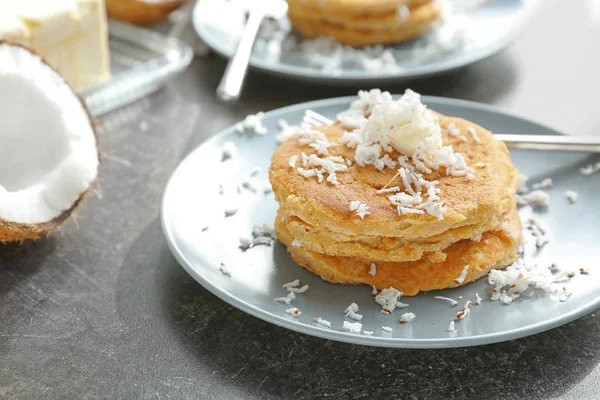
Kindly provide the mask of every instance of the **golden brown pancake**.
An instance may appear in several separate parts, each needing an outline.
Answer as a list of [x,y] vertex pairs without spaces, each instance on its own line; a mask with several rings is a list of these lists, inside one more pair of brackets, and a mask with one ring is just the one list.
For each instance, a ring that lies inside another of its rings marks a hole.
[[[491,270],[505,268],[518,258],[517,248],[520,242],[521,234],[520,220],[516,208],[513,208],[501,225],[496,230],[484,233],[480,241],[464,240],[457,242],[445,250],[446,258],[443,262],[432,262],[426,258],[416,261],[395,263],[391,262],[376,263],[376,276],[369,275],[371,260],[357,258],[331,256],[292,246],[293,237],[287,229],[281,217],[276,220],[275,228],[278,239],[285,244],[295,262],[332,283],[357,285],[366,284],[374,286],[378,289],[392,287],[402,292],[406,296],[413,296],[420,292],[461,286],[481,278]],[[457,281],[466,265],[468,266],[466,277],[463,282]]]
[[406,17],[400,16],[397,9],[391,9],[387,11],[374,13],[359,12],[353,9],[348,11],[325,12],[323,9],[307,6],[302,2],[289,8],[288,14],[293,20],[300,21],[322,22],[351,29],[370,31],[375,31],[392,30],[401,28],[408,29],[418,27],[437,19],[440,14],[440,7],[434,4],[432,0],[428,0],[420,3],[408,9],[409,13]]
[[[357,47],[369,45],[397,43],[413,38],[430,29],[434,22],[441,17],[441,6],[437,1],[429,0],[385,0],[381,1],[369,0],[348,0],[320,1],[288,0],[289,7],[288,16],[294,30],[309,38],[323,36],[332,37],[340,43]],[[400,11],[401,7],[406,7],[409,12],[404,16]]]
[[[300,144],[297,138],[291,138],[280,146],[274,153],[269,173],[276,199],[285,211],[287,218],[296,217],[309,225],[350,236],[391,237],[415,241],[437,236],[459,226],[477,226],[491,217],[506,214],[512,207],[518,179],[518,174],[510,159],[506,146],[493,138],[492,134],[483,128],[461,119],[439,115],[444,145],[452,145],[455,151],[463,154],[468,164],[475,168],[474,180],[470,180],[463,176],[446,176],[443,168],[425,176],[429,180],[438,180],[441,200],[445,202],[446,211],[442,220],[428,214],[416,214],[398,215],[398,210],[390,202],[387,194],[378,194],[377,190],[382,188],[392,180],[397,171],[393,169],[378,170],[371,166],[362,167],[354,164],[345,171],[336,173],[340,184],[319,183],[316,178],[305,178],[287,164],[292,155],[311,154],[315,151],[307,145]],[[330,155],[354,160],[354,151],[341,143],[329,148]],[[344,132],[339,126],[320,127],[331,143],[337,143]],[[363,219],[349,209],[349,204],[356,200],[368,204],[370,213]],[[446,128],[452,121],[462,131],[460,136],[450,136]],[[467,131],[467,127],[474,128],[480,141],[476,142]],[[397,180],[391,182],[389,186],[403,185]],[[389,154],[396,160],[400,154]]]
[[412,7],[428,0],[287,0],[290,9],[298,7],[305,7],[324,11],[351,12],[369,14],[389,11],[393,11],[402,6]]
[[402,238],[360,235],[351,236],[310,225],[294,216],[288,218],[285,208],[279,207],[278,216],[284,220],[287,229],[295,238],[301,240],[305,249],[329,255],[353,257],[359,257],[375,261],[385,261],[398,262],[419,260],[425,255],[432,257],[431,253],[435,253],[434,257],[442,260],[445,256],[441,251],[458,241],[466,239],[480,240],[484,232],[495,229],[507,215],[494,215],[475,225],[463,225],[449,230],[441,234],[420,239],[406,240]]

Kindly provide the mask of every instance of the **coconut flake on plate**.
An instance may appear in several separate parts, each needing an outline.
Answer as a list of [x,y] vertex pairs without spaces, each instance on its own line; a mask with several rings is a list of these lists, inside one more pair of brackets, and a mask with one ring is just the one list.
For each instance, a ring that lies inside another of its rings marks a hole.
[[577,192],[570,190],[565,192],[565,196],[569,202],[571,204],[575,204],[577,201],[579,196]]
[[292,301],[296,299],[296,296],[294,292],[289,292],[287,296],[285,297],[283,297],[275,298],[274,301],[286,304],[286,305],[290,305]]
[[374,332],[372,331],[368,331],[364,330],[361,332],[365,335],[369,336],[373,335]]
[[221,148],[222,154],[222,156],[221,161],[225,161],[233,157],[237,154],[237,148],[233,142],[229,141],[226,141]]
[[397,303],[402,295],[402,292],[399,291],[392,287],[384,289],[375,296],[375,302],[382,307],[381,313],[387,314],[391,314],[397,307]]
[[288,288],[296,287],[301,285],[301,284],[300,280],[297,279],[293,281],[283,284],[282,287],[287,289]]
[[286,310],[285,309],[285,313],[292,316],[296,318],[301,314],[301,312],[298,308],[294,307],[293,307]]
[[529,177],[523,174],[519,173],[518,180],[518,182],[517,193],[522,195],[529,192],[529,188],[527,185],[527,183],[529,179]]
[[305,292],[309,289],[309,285],[305,285],[299,288],[297,287],[290,287],[286,288],[289,292],[293,292],[299,294],[301,294]]
[[391,332],[394,330],[390,327],[386,326],[382,326],[382,328],[381,329],[386,332]]
[[530,287],[541,290],[548,293],[557,293],[560,289],[556,283],[556,278],[550,269],[540,267],[536,264],[532,265],[527,263],[521,258],[510,266],[503,270],[492,270],[488,275],[488,283],[494,287],[492,293],[491,300],[495,301],[499,301],[504,304],[510,304],[511,302],[527,292]]
[[400,320],[399,322],[402,324],[408,323],[413,321],[414,320],[416,316],[414,313],[410,312],[409,313],[405,313],[401,315]]
[[231,273],[226,267],[224,263],[220,263],[219,270],[222,274],[227,276],[231,277]]
[[264,112],[258,112],[257,114],[253,114],[246,116],[244,120],[236,125],[236,130],[241,133],[247,130],[249,130],[253,132],[257,135],[263,136],[267,134],[268,130],[264,126],[262,123],[264,116]]
[[462,311],[457,312],[456,317],[457,320],[461,320],[467,317],[470,313],[472,305],[472,303],[470,300],[466,300],[466,301]]
[[580,169],[580,173],[587,176],[590,175],[594,174],[599,171],[600,171],[600,162],[595,162],[597,163],[590,164]]
[[331,322],[320,317],[315,317],[314,319],[316,322],[318,324],[325,327],[330,328],[331,328]]
[[540,208],[546,206],[548,202],[550,196],[547,192],[540,190],[535,190],[526,194],[522,195],[522,197],[526,202],[534,207]]
[[475,292],[476,299],[475,301],[476,305],[480,305],[482,303],[482,299],[477,292],[476,294]]
[[350,332],[351,333],[360,333],[362,329],[362,324],[358,322],[352,323],[347,321],[343,321],[342,329],[343,329]]
[[452,321],[450,321],[449,325],[446,331],[448,332],[455,333],[458,331],[455,328],[455,323],[453,319]]
[[445,301],[450,303],[452,307],[456,307],[459,303],[455,300],[451,298],[443,296],[435,296],[434,299],[436,300],[440,300]]
[[359,309],[357,303],[351,303],[345,310],[344,312],[346,317],[359,321],[363,319],[363,315],[357,313]]
[[550,188],[553,186],[553,182],[551,178],[546,178],[540,182],[536,183],[531,186],[531,188],[535,190],[542,189]]

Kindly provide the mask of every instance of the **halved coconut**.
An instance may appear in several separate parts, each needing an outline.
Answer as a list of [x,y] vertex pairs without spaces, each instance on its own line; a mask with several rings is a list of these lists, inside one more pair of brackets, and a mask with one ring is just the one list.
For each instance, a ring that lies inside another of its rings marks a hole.
[[0,242],[20,241],[26,239],[34,239],[55,229],[70,216],[97,177],[99,156],[93,122],[84,104],[59,74],[38,55],[23,46],[0,41]]

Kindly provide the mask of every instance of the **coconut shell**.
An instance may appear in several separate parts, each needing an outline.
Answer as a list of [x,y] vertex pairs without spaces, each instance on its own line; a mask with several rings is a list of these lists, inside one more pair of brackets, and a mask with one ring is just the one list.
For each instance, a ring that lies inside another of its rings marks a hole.
[[158,22],[167,18],[169,14],[187,2],[189,0],[168,0],[148,2],[141,0],[106,0],[107,14],[111,18],[139,25],[148,25]]
[[[46,236],[59,228],[73,213],[83,202],[92,188],[94,181],[89,186],[72,205],[69,209],[62,212],[61,214],[50,221],[36,224],[27,224],[11,222],[0,218],[0,243],[18,242],[26,240],[36,240],[43,236]],[[54,68],[34,49],[12,41],[0,39],[0,46],[7,45],[18,47],[30,52],[39,57],[46,66],[61,76],[59,72]],[[98,147],[98,137],[95,120],[89,111],[85,102],[82,97],[78,95],[68,83],[64,81],[67,86],[72,92],[74,96],[78,99],[86,113],[91,123],[93,133],[96,139],[96,147]],[[98,160],[101,161],[101,156],[98,151]]]

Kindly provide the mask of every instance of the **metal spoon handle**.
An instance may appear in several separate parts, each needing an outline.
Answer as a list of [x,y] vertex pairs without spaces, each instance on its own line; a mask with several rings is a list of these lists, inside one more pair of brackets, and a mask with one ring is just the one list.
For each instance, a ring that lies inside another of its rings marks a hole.
[[220,83],[217,89],[217,97],[224,102],[234,102],[239,99],[247,71],[250,58],[255,40],[259,30],[261,23],[265,16],[265,13],[261,7],[256,7],[251,11],[246,25],[239,42],[236,52],[230,60]]
[[594,136],[542,135],[500,134],[494,134],[495,138],[505,143],[509,148],[518,149],[545,150],[570,151],[595,152],[600,152],[600,136]]

